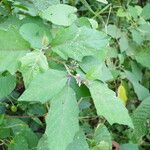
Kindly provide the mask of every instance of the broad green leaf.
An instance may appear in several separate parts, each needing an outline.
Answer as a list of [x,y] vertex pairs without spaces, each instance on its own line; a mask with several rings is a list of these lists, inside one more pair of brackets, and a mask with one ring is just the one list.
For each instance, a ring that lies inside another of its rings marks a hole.
[[88,144],[87,144],[85,135],[82,130],[79,130],[76,134],[72,143],[69,144],[66,150],[89,150]]
[[101,141],[98,145],[94,146],[91,150],[110,150],[110,147],[108,143],[104,141]]
[[141,35],[143,35],[144,42],[145,41],[149,41],[150,39],[150,26],[149,22],[148,22],[141,24],[137,29],[139,30]]
[[132,118],[135,129],[134,127],[134,134],[139,141],[143,135],[144,136],[147,132],[148,134],[148,122],[146,121],[150,120],[150,97],[149,97],[144,100],[142,102],[137,108],[134,112]]
[[99,28],[98,27],[98,25],[97,21],[91,18],[89,19],[88,19],[90,23],[92,28],[95,29]]
[[33,79],[34,78],[39,74],[44,72],[48,70],[49,66],[48,68],[48,63],[46,58],[44,54],[40,51],[35,51],[28,53],[23,57],[20,60],[20,70],[23,76],[23,78],[26,88]]
[[88,87],[89,87],[91,93],[92,99],[93,97],[94,102],[98,115],[100,115],[104,116],[111,125],[114,123],[120,123],[118,124],[128,125],[128,126],[133,128],[133,125],[130,117],[127,110],[119,98],[117,98],[115,92],[114,92],[108,88],[105,84],[102,83],[97,81],[92,81],[94,82],[90,82]]
[[129,13],[126,11],[121,7],[120,7],[117,12],[117,16],[121,17],[125,17],[129,19],[130,19]]
[[106,126],[102,124],[99,124],[95,131],[94,135],[94,139],[96,142],[98,144],[103,141],[105,141],[107,144],[108,142],[108,144],[111,150],[112,148],[112,143],[111,136]]
[[146,20],[150,19],[149,11],[150,9],[150,4],[148,3],[143,9],[142,13],[141,14],[142,17]]
[[66,26],[70,26],[77,18],[75,14],[77,11],[78,10],[74,7],[64,4],[56,4],[58,5],[53,5],[48,7],[47,9],[43,11],[41,15],[42,17],[43,18],[47,20],[52,22],[53,24]]
[[139,33],[141,32],[135,29],[133,29],[131,30],[133,41],[134,41],[138,44],[140,45],[144,40],[144,38],[142,34],[143,33]]
[[28,50],[30,48],[29,43],[25,41],[19,33],[18,29],[14,28],[15,27],[10,27],[7,31],[3,30],[0,29],[0,51],[5,51],[16,50],[14,51],[19,50],[17,51],[22,50]]
[[78,18],[75,22],[76,26],[81,27],[85,26],[89,28],[91,28],[91,24],[89,20],[90,19],[85,17],[82,17]]
[[150,96],[150,93],[148,89],[147,89],[142,85],[141,85],[136,77],[137,76],[132,73],[133,72],[128,71],[125,71],[125,74],[127,78],[133,85],[134,90],[137,95],[139,99],[139,100],[143,100],[149,96]]
[[5,139],[10,137],[11,136],[11,132],[10,128],[2,128],[3,124],[0,126],[0,139]]
[[108,25],[107,30],[107,34],[116,39],[120,38],[121,36],[121,32],[119,28],[117,26],[113,25]]
[[136,52],[135,50],[135,58],[137,62],[150,69],[150,60],[149,62],[150,58],[150,54],[149,49],[145,50],[140,50],[140,52]]
[[139,18],[138,17],[138,13],[136,7],[130,6],[129,5],[127,10],[129,14],[130,15],[135,19]]
[[49,150],[48,146],[48,142],[46,134],[44,134],[40,139],[38,143],[37,150]]
[[7,76],[0,76],[0,99],[10,94],[14,89],[16,85],[16,78],[14,76],[10,75],[5,75]]
[[66,84],[67,80],[67,75],[66,73],[62,71],[59,71],[51,69],[45,72],[46,73],[41,74],[34,78],[28,87],[25,91],[21,96],[19,99],[19,101],[36,101],[44,103],[45,102],[53,98],[53,96],[57,95],[63,88]]
[[67,85],[66,85],[59,94],[52,99],[51,103],[51,107],[49,111],[48,115],[46,118],[46,125],[47,123],[46,133],[48,140],[48,145],[49,149],[58,150],[66,150],[67,146],[72,142],[75,134],[79,129],[78,118],[78,114],[79,112],[77,103],[74,91]]
[[20,30],[20,33],[24,39],[30,43],[31,47],[36,49],[40,49],[44,47],[43,43],[43,39],[45,35],[47,37],[47,43],[46,47],[49,43],[49,41],[48,37],[49,37],[51,36],[47,33],[49,32],[46,32],[45,28],[38,25],[34,23],[26,23],[21,26],[19,32]]
[[93,80],[98,79],[102,81],[107,81],[112,79],[113,78],[111,73],[109,69],[106,67],[105,63],[92,56],[87,56],[86,58],[85,56],[80,64],[80,66],[85,73],[86,73],[86,77],[90,80]]
[[139,150],[138,145],[139,144],[126,143],[127,144],[122,144],[121,146],[121,150]]
[[18,50],[20,51],[0,51],[0,72],[6,71],[6,70],[10,72],[11,74],[15,74],[15,73],[18,69],[18,63],[20,58],[25,55],[28,51]]
[[[25,138],[24,142],[26,139],[29,149],[32,149],[36,147],[38,142],[38,140],[37,136],[29,127],[26,123],[19,119],[17,119],[9,117],[8,119],[7,117],[4,128],[8,128],[11,129],[11,132],[14,136],[19,135]],[[23,142],[24,141],[20,142],[23,143]],[[14,150],[16,150],[15,148]],[[20,150],[19,148],[18,150]]]
[[132,61],[131,64],[132,72],[136,77],[137,80],[140,81],[142,80],[142,68],[140,67],[139,66],[136,62]]
[[0,114],[0,126],[3,122],[4,118],[4,114]]
[[48,7],[52,5],[59,4],[60,2],[60,0],[32,0],[32,1],[34,5],[39,11],[43,11],[48,8]]
[[12,15],[13,16],[10,16],[5,20],[1,23],[0,24],[0,30],[8,31],[8,29],[12,27],[16,29],[18,29],[20,27],[21,23],[21,22],[17,17]]
[[122,34],[120,39],[119,40],[119,44],[121,52],[123,52],[127,50],[129,46],[128,44],[128,40],[126,34]]
[[29,150],[28,144],[27,141],[23,135],[18,134],[17,133],[15,137],[12,141],[11,139],[11,142],[8,146],[8,150],[21,150],[19,149],[24,150]]
[[12,14],[17,16],[15,13],[19,12],[20,13],[33,16],[37,16],[38,14],[36,8],[35,10],[35,6],[29,1],[18,0],[14,1],[13,2],[13,6],[15,6],[13,9],[14,12],[16,12]]
[[70,58],[72,58],[76,60],[81,61],[84,56],[94,55],[96,53],[108,44],[108,39],[104,33],[93,29],[90,29],[86,27],[81,27],[79,28],[75,26],[71,26],[71,27],[60,30],[51,44],[52,46],[52,50],[65,59]]

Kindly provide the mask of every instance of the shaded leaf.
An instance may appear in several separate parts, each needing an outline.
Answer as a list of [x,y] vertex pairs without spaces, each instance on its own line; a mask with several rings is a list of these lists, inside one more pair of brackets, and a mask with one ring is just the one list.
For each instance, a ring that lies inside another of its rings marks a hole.
[[26,140],[24,136],[19,134],[18,133],[8,146],[8,150],[21,150],[19,149],[25,150],[29,150],[27,141]]
[[11,75],[6,75],[8,76],[0,76],[0,99],[7,96],[9,94],[13,91],[16,85],[16,78],[15,77]]
[[106,126],[102,124],[99,124],[96,129],[94,134],[94,138],[97,144],[98,144],[103,141],[105,141],[107,144],[108,142],[108,144],[111,150],[112,146],[112,143],[111,136]]
[[133,72],[127,71],[125,71],[125,74],[128,79],[133,85],[134,90],[137,95],[139,99],[139,100],[143,100],[149,96],[150,96],[149,90],[140,84],[136,77],[137,76],[132,73]]
[[[18,148],[19,148],[20,148],[20,144],[25,142],[25,143],[27,142],[29,150],[30,149],[32,149],[36,147],[38,142],[38,139],[35,133],[29,128],[27,124],[19,119],[11,118],[9,117],[6,121],[4,128],[10,128],[12,131],[13,135],[16,135],[14,136],[18,135],[23,137],[24,138],[23,141],[17,141],[22,143],[20,143]],[[15,148],[14,150],[16,150]],[[19,150],[21,149],[19,149],[17,149]]]

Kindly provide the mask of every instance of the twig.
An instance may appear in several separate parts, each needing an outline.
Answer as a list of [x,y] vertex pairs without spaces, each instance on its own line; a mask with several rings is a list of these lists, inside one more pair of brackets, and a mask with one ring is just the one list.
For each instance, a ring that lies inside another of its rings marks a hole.
[[11,116],[7,115],[6,117],[11,118],[31,118],[44,117],[48,114],[47,113],[43,115],[28,116]]

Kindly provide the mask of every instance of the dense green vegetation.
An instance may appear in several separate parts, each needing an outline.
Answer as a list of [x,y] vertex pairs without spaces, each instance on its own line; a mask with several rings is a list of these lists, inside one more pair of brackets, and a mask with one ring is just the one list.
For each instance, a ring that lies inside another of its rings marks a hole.
[[150,150],[150,145],[150,49],[150,22],[150,2],[145,0],[87,0],[1,0],[0,3],[0,149],[3,150],[102,150],[120,149],[125,150]]

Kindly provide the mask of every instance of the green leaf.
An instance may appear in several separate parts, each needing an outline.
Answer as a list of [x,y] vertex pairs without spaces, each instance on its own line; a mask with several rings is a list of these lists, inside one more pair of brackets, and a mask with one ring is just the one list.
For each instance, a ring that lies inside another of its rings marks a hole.
[[78,18],[75,22],[76,26],[81,27],[85,26],[89,28],[91,28],[91,24],[89,18],[83,17]]
[[11,135],[11,130],[8,128],[2,128],[2,125],[0,128],[0,139],[5,139],[10,137]]
[[149,41],[150,37],[150,26],[149,22],[148,22],[141,24],[137,29],[139,30],[141,35],[143,35],[143,40],[145,41]]
[[46,32],[45,28],[34,23],[26,23],[21,26],[19,32],[20,30],[20,33],[24,39],[30,43],[32,48],[38,49],[42,49],[40,48],[44,47],[43,42],[42,44],[44,36],[46,36],[48,41],[47,44],[48,46],[49,42],[49,39],[47,38],[51,36],[47,33],[49,32]]
[[24,136],[19,134],[15,136],[15,137],[8,146],[8,150],[21,150],[19,149],[25,150],[29,150],[27,141],[26,140]]
[[7,51],[16,50],[14,51],[19,50],[28,50],[30,47],[29,43],[25,41],[19,33],[18,29],[14,28],[15,27],[10,27],[7,31],[1,30],[0,31],[0,51]]
[[138,17],[138,13],[136,7],[130,6],[129,5],[127,10],[130,15],[135,19],[139,18]]
[[71,27],[64,29],[60,30],[51,44],[52,46],[52,50],[65,59],[70,58],[72,58],[76,60],[81,61],[84,56],[93,55],[96,53],[108,44],[108,39],[105,34],[96,30],[87,28],[88,27],[81,27],[79,28],[75,26],[71,26]]
[[123,52],[127,50],[129,46],[128,44],[128,40],[126,34],[122,34],[120,40],[119,38],[119,43],[121,52]]
[[3,122],[4,118],[4,114],[0,114],[0,126]]
[[107,142],[103,141],[101,141],[98,145],[94,146],[91,150],[110,150],[109,144]]
[[48,139],[48,143],[49,149],[58,150],[66,150],[68,144],[72,142],[75,134],[79,129],[78,116],[79,111],[74,91],[68,86],[66,85],[63,89],[57,96],[52,99],[51,103],[51,107],[49,111],[48,115],[46,119],[47,126],[46,130],[46,134]]
[[139,99],[139,100],[143,100],[149,96],[150,96],[149,90],[145,88],[145,87],[141,85],[136,77],[137,76],[132,73],[133,72],[127,71],[125,71],[125,74],[129,81],[133,84],[134,90],[137,95]]
[[8,29],[14,27],[12,28],[18,29],[20,27],[21,23],[21,22],[16,16],[12,15],[10,15],[4,22],[0,23],[0,30],[8,31]]
[[46,134],[44,134],[40,139],[38,143],[37,150],[49,150],[48,146],[48,142]]
[[34,5],[39,11],[43,11],[48,8],[48,7],[52,5],[59,4],[60,2],[60,0],[32,0],[32,1]]
[[98,22],[95,20],[91,18],[89,19],[88,17],[89,23],[90,21],[91,26],[93,29],[97,29],[98,27]]
[[150,54],[149,49],[145,49],[147,50],[140,50],[140,52],[135,52],[135,57],[136,61],[143,65],[144,66],[150,69],[150,60],[149,62],[150,58]]
[[121,150],[139,150],[138,145],[139,144],[126,143],[127,144],[122,144],[121,146]]
[[108,25],[107,28],[107,33],[112,37],[116,39],[120,38],[121,36],[121,31],[117,26],[113,25]]
[[88,144],[87,144],[85,135],[82,130],[81,130],[77,132],[72,143],[69,144],[66,150],[89,150]]
[[136,62],[132,61],[131,64],[132,72],[136,77],[137,80],[140,81],[142,80],[142,68],[140,67],[139,66]]
[[53,5],[49,7],[47,8],[49,9],[44,10],[41,15],[42,17],[43,18],[47,20],[52,22],[53,24],[66,26],[70,26],[77,18],[75,14],[73,14],[77,12],[77,9],[74,7],[64,4],[56,4],[58,5]]
[[[22,142],[26,140],[28,145],[29,149],[32,149],[36,147],[38,142],[38,139],[35,133],[31,130],[27,124],[19,119],[17,119],[9,117],[9,118],[6,119],[6,122],[4,128],[10,128],[11,130],[11,134],[12,132],[14,136],[19,135],[25,138],[23,141],[19,141],[17,142]],[[16,150],[15,148],[14,150]],[[18,150],[20,150],[19,148]]]
[[141,34],[138,30],[135,29],[133,29],[131,30],[133,41],[134,41],[138,44],[140,45],[144,40],[144,36],[143,38],[142,32]]
[[0,91],[0,99],[10,94],[14,89],[16,85],[16,78],[15,77],[11,75],[6,75],[8,76],[0,76],[0,88],[1,86]]
[[34,78],[28,87],[25,91],[21,96],[19,99],[19,101],[37,101],[43,103],[51,99],[61,91],[65,85],[67,81],[67,75],[66,73],[62,71],[59,71],[51,69],[45,72],[46,73],[41,74]]
[[93,80],[98,79],[102,81],[107,81],[113,79],[112,75],[109,69],[108,69],[103,61],[99,60],[96,58],[92,56],[87,56],[86,58],[85,56],[80,64],[80,68],[81,67],[83,71],[87,73],[86,76],[89,80]]
[[136,137],[136,138],[140,140],[142,136],[144,136],[147,132],[148,134],[148,126],[147,121],[150,120],[150,97],[149,97],[144,100],[142,102],[137,108],[134,112],[132,118],[135,129],[134,130],[134,134]]
[[10,72],[11,74],[15,74],[15,73],[18,69],[18,62],[21,57],[25,55],[28,51],[24,51],[20,50],[21,51],[0,51],[0,72],[6,71],[6,70]]
[[103,141],[107,142],[109,145],[109,146],[111,150],[112,144],[111,136],[106,126],[102,124],[99,124],[96,129],[94,134],[94,138],[97,144],[98,144]]
[[146,20],[150,19],[149,11],[150,9],[150,4],[148,3],[143,9],[142,13],[141,14],[142,17]]
[[106,0],[96,0],[96,1],[106,4],[108,4],[108,1]]
[[102,83],[97,81],[92,81],[94,82],[90,82],[89,86],[88,86],[90,90],[92,98],[93,98],[94,102],[98,115],[100,115],[104,116],[111,125],[114,123],[120,123],[118,124],[128,125],[128,126],[133,128],[133,125],[130,117],[127,110],[119,98],[117,98],[115,92],[114,92],[108,88],[105,84]]
[[23,78],[26,88],[29,84],[38,74],[43,73],[48,70],[49,66],[48,68],[48,63],[46,58],[44,54],[40,51],[34,51],[29,53],[28,53],[23,57],[20,59],[21,66],[20,64],[20,70],[23,76]]

